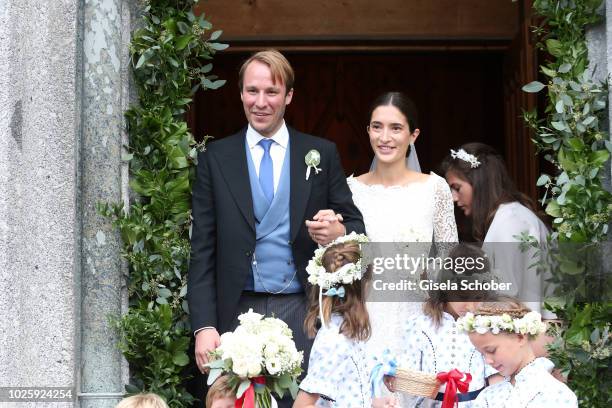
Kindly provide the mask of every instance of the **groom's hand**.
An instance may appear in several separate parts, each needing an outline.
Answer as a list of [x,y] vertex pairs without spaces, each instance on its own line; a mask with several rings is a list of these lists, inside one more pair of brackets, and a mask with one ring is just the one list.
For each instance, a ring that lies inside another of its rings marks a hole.
[[208,353],[215,350],[220,344],[220,338],[219,334],[215,328],[206,328],[196,333],[195,342],[195,354],[197,367],[203,374],[209,370],[204,365],[209,361]]
[[341,214],[336,214],[332,209],[324,209],[315,214],[312,221],[306,219],[306,224],[310,236],[318,245],[326,245],[328,244],[340,236],[346,234],[346,229],[342,223],[343,219]]

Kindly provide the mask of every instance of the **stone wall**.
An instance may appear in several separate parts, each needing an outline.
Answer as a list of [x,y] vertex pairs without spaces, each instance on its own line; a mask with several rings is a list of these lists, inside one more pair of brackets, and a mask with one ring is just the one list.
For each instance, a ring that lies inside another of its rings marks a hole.
[[[127,371],[106,317],[120,314],[125,301],[121,280],[122,268],[119,237],[110,224],[95,213],[95,204],[99,201],[119,202],[127,196],[127,171],[120,160],[121,146],[125,141],[123,113],[128,103],[129,71],[127,62],[132,2],[119,0],[56,0],[42,3],[34,0],[0,0],[0,177],[0,325],[0,387],[47,386],[73,387],[79,397],[74,403],[48,404],[53,407],[74,406],[113,407],[122,394]],[[20,407],[44,405],[34,403],[15,405]]]

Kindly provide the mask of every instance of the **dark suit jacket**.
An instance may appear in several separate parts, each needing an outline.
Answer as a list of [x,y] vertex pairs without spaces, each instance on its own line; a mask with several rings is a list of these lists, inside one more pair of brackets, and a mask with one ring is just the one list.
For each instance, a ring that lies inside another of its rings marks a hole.
[[[247,280],[252,275],[250,264],[255,246],[255,223],[245,147],[246,128],[234,135],[211,143],[198,157],[197,176],[193,189],[193,224],[191,244],[191,255],[188,279],[188,298],[192,329],[196,330],[206,326],[215,326],[221,334],[230,329],[232,321],[236,318],[238,300]],[[305,268],[317,246],[310,238],[304,221],[313,217],[319,210],[329,208],[342,215],[347,232],[365,232],[361,214],[353,202],[335,144],[324,139],[304,134],[289,128],[290,180],[290,242],[298,276],[303,287],[309,290]],[[304,157],[313,148],[321,153],[320,173],[311,172],[309,180],[305,180],[306,168]]]

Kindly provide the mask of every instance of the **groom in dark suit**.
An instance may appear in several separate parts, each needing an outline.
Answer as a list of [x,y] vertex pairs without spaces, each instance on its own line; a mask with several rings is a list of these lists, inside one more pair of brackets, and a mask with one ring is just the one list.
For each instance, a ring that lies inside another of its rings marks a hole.
[[[346,233],[364,231],[362,216],[353,202],[335,145],[329,141],[301,133],[287,126],[283,119],[286,105],[292,100],[294,75],[291,66],[281,53],[270,50],[257,53],[244,63],[240,71],[239,82],[244,111],[250,125],[236,134],[212,143],[199,155],[196,180],[193,190],[193,220],[191,261],[188,278],[188,299],[192,325],[196,338],[196,361],[200,370],[207,361],[207,352],[218,346],[220,333],[234,329],[238,325],[237,316],[251,308],[256,312],[283,319],[293,331],[298,349],[305,350],[306,360],[311,344],[303,330],[309,288],[305,268],[318,244],[325,244]],[[308,167],[305,160],[308,153],[311,160]]]

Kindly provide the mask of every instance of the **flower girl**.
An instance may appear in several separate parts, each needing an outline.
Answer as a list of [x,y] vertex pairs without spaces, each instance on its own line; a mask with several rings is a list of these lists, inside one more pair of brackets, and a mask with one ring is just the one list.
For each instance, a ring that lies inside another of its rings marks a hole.
[[[316,335],[310,356],[307,375],[300,385],[300,391],[294,404],[294,408],[316,407],[370,408],[372,404],[369,385],[370,366],[364,341],[369,338],[371,331],[370,323],[364,301],[364,285],[369,276],[362,276],[360,244],[368,241],[365,235],[352,233],[337,239],[324,248],[318,249],[307,267],[310,282],[313,286],[310,306],[305,322],[305,330],[311,337]],[[317,331],[317,319],[321,319],[321,328]]]
[[[435,407],[447,406],[451,401],[453,407],[457,401],[460,407],[472,407],[473,401],[488,383],[488,377],[496,374],[495,370],[485,363],[484,358],[470,342],[467,335],[458,331],[456,325],[456,319],[477,307],[480,301],[494,295],[483,291],[460,290],[433,290],[429,292],[429,297],[423,307],[423,314],[411,317],[406,321],[403,342],[405,349],[398,359],[399,367],[436,375],[440,384],[439,392],[431,398],[412,396],[405,394],[401,396],[402,406]],[[459,289],[465,283],[489,281],[494,278],[490,275],[487,258],[480,248],[466,244],[458,244],[449,253],[448,259],[452,260],[453,269],[448,268],[441,271],[438,279],[439,283],[456,284]],[[468,258],[475,262],[464,262]],[[464,268],[464,263],[470,265]]]
[[561,408],[578,408],[577,399],[574,393],[564,384],[557,380],[549,373],[552,363],[544,358],[536,358],[529,342],[546,330],[539,313],[531,311],[518,301],[510,298],[503,301],[483,304],[473,313],[468,313],[457,321],[458,328],[469,334],[470,341],[484,355],[487,362],[507,378],[503,381],[486,388],[477,398],[474,405],[475,408],[546,408],[550,407]]

